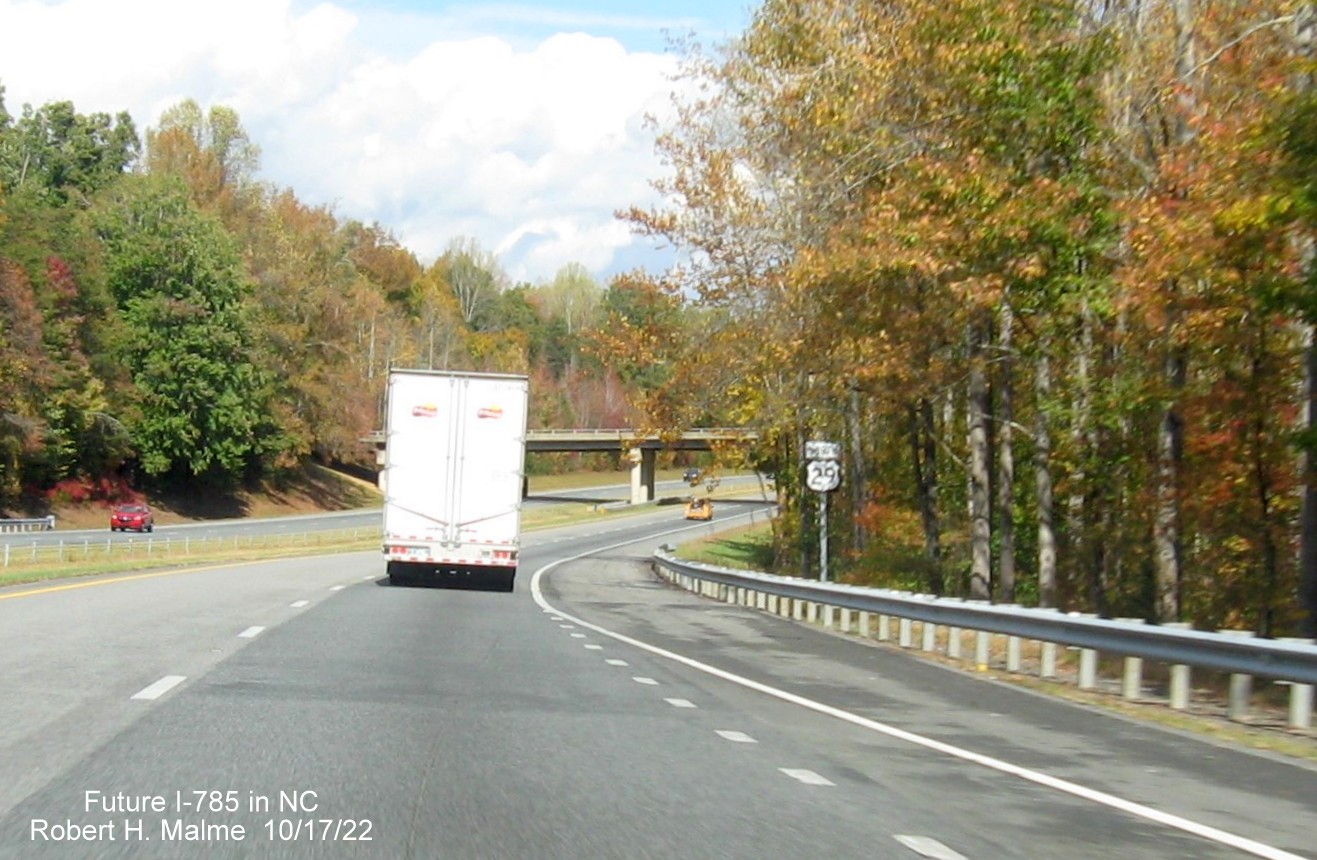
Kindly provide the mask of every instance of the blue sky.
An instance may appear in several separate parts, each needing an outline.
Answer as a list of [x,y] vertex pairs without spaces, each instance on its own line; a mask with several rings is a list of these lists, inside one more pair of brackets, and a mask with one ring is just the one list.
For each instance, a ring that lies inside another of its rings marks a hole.
[[579,262],[601,279],[640,263],[654,269],[667,258],[612,217],[615,210],[656,202],[649,182],[663,174],[646,116],[669,117],[676,59],[669,37],[689,35],[707,46],[733,37],[747,26],[752,5],[738,0],[635,2],[590,1],[457,3],[382,0],[0,0],[0,79],[9,111],[67,98],[81,112],[129,110],[143,133],[165,109],[185,98],[232,107],[262,151],[260,180],[291,189],[306,203],[329,206],[338,216],[386,226],[426,264],[457,238],[473,239],[499,256],[511,281],[547,282],[566,263]]
[[[697,34],[701,39],[716,41],[743,30],[749,19],[750,2],[739,0],[674,0],[668,3],[589,0],[565,0],[561,2],[447,3],[422,0],[343,0],[342,5],[355,11],[372,12],[402,20],[440,22],[453,32],[484,33],[497,32],[526,44],[538,42],[557,32],[580,31],[615,39],[631,50],[661,52],[669,46],[669,35]],[[394,32],[394,38],[416,42],[423,37],[416,33]],[[299,7],[310,8],[316,3],[299,0]]]

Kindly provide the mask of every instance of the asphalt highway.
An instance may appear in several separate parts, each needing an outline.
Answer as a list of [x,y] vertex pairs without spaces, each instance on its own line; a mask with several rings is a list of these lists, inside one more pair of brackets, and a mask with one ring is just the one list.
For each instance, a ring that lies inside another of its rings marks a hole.
[[[657,581],[643,559],[689,526],[676,508],[527,535],[516,592],[388,586],[378,552],[81,580],[0,591],[0,857],[851,858],[1317,858],[1317,770],[1073,706],[913,659],[901,653],[690,595]],[[723,503],[720,521],[739,506]]]

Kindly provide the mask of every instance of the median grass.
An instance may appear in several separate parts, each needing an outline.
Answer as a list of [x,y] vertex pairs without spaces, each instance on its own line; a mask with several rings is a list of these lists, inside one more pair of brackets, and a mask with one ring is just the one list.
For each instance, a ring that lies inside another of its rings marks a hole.
[[197,539],[149,536],[130,541],[98,542],[87,540],[61,546],[39,547],[34,551],[10,545],[9,565],[0,569],[0,586],[23,584],[59,579],[222,563],[235,563],[312,555],[331,554],[377,549],[381,546],[379,529],[361,528],[315,531],[277,535],[238,535],[231,538]]

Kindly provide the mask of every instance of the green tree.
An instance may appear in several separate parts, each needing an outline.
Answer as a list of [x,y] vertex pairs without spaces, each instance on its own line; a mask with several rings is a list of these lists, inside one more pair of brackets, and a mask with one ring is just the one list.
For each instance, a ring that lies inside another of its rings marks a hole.
[[105,246],[107,279],[125,321],[126,337],[118,346],[118,356],[130,369],[137,394],[126,421],[145,472],[176,483],[198,478],[230,484],[256,465],[274,439],[263,397],[267,384],[250,359],[251,338],[241,308],[246,291],[236,249],[220,223],[195,209],[187,188],[174,178],[146,177],[123,182],[96,211],[97,228]]
[[430,268],[437,279],[447,284],[457,301],[460,314],[468,326],[478,332],[497,328],[497,322],[490,317],[498,295],[505,288],[507,279],[493,253],[484,250],[475,239],[461,237],[451,240],[445,251]]
[[136,162],[140,145],[132,118],[124,111],[113,117],[104,113],[79,115],[70,101],[59,101],[35,110],[25,105],[20,117],[14,122],[6,113],[0,117],[0,185],[11,194],[32,194],[58,205],[72,200],[86,205],[92,195],[111,184]]

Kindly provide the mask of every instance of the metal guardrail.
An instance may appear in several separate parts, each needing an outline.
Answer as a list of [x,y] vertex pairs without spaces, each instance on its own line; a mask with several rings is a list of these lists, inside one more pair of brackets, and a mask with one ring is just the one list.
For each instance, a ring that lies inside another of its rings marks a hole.
[[55,515],[49,515],[41,518],[10,518],[0,519],[0,533],[53,530],[55,526]]
[[[1265,640],[1228,632],[1216,633],[1040,609],[821,582],[681,561],[662,549],[653,556],[661,574],[683,586],[725,600],[800,618],[799,604],[813,607],[808,617],[816,617],[818,606],[898,618],[957,631],[974,631],[1079,648],[1087,653],[1095,672],[1097,652],[1228,673],[1238,677],[1265,677],[1291,684],[1291,725],[1307,728],[1311,723],[1313,685],[1317,685],[1317,644],[1310,640]],[[1237,686],[1243,695],[1248,695],[1244,684],[1232,684],[1232,694]],[[1187,670],[1181,680],[1187,697]]]

